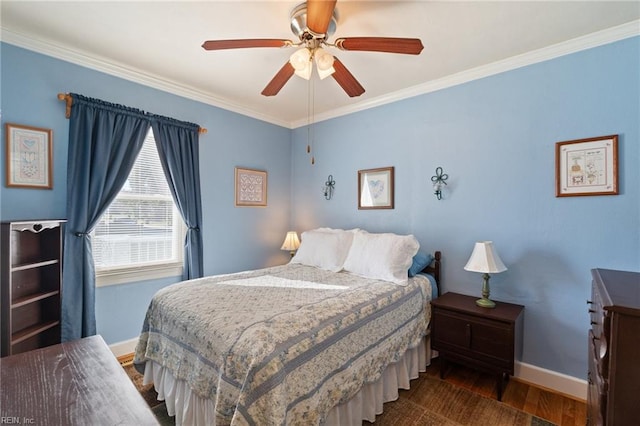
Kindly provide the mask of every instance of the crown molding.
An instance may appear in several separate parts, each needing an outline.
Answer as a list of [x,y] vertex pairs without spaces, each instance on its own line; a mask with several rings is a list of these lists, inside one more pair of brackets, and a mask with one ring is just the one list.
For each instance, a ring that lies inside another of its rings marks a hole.
[[230,100],[208,94],[189,86],[180,84],[140,70],[79,51],[71,49],[42,40],[23,35],[5,28],[1,28],[0,41],[91,69],[183,97],[274,124],[289,128],[291,123],[243,107]]
[[[402,100],[448,88],[483,78],[575,53],[640,35],[640,20],[635,20],[628,23],[576,38],[485,65],[467,70],[382,96],[374,98],[342,108],[335,109],[326,113],[316,114],[314,122],[319,122]],[[307,125],[307,119],[294,121],[291,127],[295,128]]]
[[[440,90],[512,70],[640,35],[640,19],[634,21],[529,52],[489,64],[467,70],[405,89],[357,103],[346,107],[315,115],[315,122],[323,121]],[[287,128],[293,129],[307,125],[307,119],[290,122],[252,110],[243,107],[230,100],[203,93],[195,88],[170,81],[149,73],[78,51],[73,50],[38,39],[33,38],[2,28],[0,34],[1,41],[43,54],[170,93]]]

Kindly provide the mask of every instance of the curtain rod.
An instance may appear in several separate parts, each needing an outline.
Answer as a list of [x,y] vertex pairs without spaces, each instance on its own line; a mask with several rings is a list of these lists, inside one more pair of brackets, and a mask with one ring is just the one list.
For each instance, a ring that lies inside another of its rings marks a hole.
[[[66,105],[65,116],[67,119],[70,118],[72,102],[73,102],[72,96],[68,94],[62,93],[58,93],[57,98],[61,101],[65,101]],[[201,127],[200,126],[198,130],[200,134],[206,134],[208,129]]]

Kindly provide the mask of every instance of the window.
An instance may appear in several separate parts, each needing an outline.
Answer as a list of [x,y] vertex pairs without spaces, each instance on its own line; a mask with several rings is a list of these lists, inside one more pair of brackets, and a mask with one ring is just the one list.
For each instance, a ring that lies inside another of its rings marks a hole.
[[96,268],[96,281],[99,286],[142,280],[181,275],[183,264],[183,242],[185,234],[185,227],[171,195],[158,155],[152,130],[150,129],[140,153],[126,182],[118,195],[103,215],[92,233],[93,256]]

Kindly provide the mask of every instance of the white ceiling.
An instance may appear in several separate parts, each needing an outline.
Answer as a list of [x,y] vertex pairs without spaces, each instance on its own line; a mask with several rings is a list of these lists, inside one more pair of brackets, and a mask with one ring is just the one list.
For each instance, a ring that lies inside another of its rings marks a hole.
[[[308,123],[308,82],[294,75],[276,97],[263,97],[260,92],[287,60],[293,49],[260,48],[214,51],[206,51],[200,47],[204,40],[247,38],[283,38],[297,41],[290,29],[290,12],[300,1],[100,1],[21,1],[1,0],[2,41],[14,44],[287,127],[296,127]],[[339,16],[336,33],[330,38],[357,36],[413,37],[421,39],[425,48],[419,56],[371,52],[346,52],[331,48],[367,91],[359,98],[349,98],[331,77],[321,81],[315,77],[314,114],[316,121],[433,90],[462,81],[512,68],[606,42],[640,34],[640,1],[617,1],[496,1],[337,1]]]

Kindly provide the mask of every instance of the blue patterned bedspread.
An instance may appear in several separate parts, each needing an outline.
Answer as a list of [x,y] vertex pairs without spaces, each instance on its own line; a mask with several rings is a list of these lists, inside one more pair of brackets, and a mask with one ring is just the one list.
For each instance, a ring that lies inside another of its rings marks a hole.
[[170,370],[175,378],[187,381],[192,390],[202,397],[216,401],[216,425],[237,424],[320,424],[331,408],[352,398],[364,384],[378,380],[387,365],[398,360],[408,348],[415,347],[426,333],[430,314],[431,284],[423,275],[411,278],[406,286],[362,278],[344,272],[334,273],[307,266],[292,264],[253,271],[208,277],[179,283],[160,290],[154,297],[148,309],[135,355],[136,365],[151,360]]

